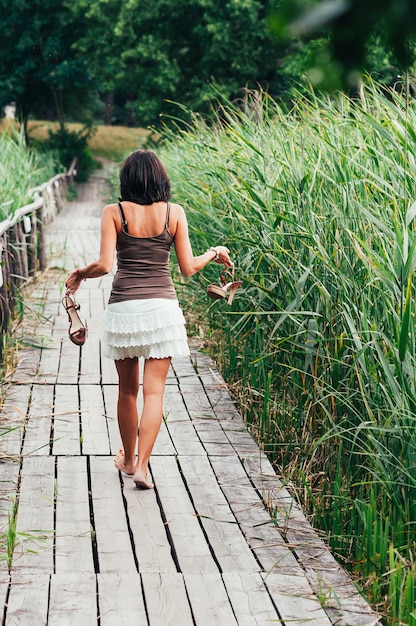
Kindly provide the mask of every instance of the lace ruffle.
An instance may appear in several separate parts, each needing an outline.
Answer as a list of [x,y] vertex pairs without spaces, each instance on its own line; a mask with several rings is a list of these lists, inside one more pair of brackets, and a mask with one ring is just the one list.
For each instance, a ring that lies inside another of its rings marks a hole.
[[[181,310],[177,304],[171,301],[163,305],[154,307],[152,311],[140,311],[140,302],[137,307],[137,312],[122,313],[105,310],[103,318],[103,355],[116,360],[135,357],[154,358],[176,357],[189,355],[189,350],[185,328],[185,319]],[[149,300],[147,303],[143,302],[143,308],[148,306]]]

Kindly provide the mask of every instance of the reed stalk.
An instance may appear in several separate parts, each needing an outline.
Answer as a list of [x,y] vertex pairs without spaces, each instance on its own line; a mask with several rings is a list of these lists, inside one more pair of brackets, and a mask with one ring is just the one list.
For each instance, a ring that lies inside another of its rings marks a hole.
[[175,200],[185,205],[196,252],[221,243],[228,245],[236,262],[236,273],[244,282],[229,309],[224,301],[209,302],[204,295],[206,285],[219,277],[215,265],[178,287],[193,328],[201,335],[231,386],[248,426],[270,456],[278,473],[302,495],[304,507],[316,527],[325,530],[329,545],[359,578],[372,603],[386,614],[386,625],[415,624],[414,603],[416,519],[416,352],[415,329],[416,203],[416,107],[397,92],[386,93],[369,80],[358,101],[342,95],[332,98],[315,95],[299,98],[289,113],[263,93],[263,108],[237,108],[228,102],[220,107],[217,125],[207,126],[197,116],[185,130],[167,131],[162,156],[172,180]]

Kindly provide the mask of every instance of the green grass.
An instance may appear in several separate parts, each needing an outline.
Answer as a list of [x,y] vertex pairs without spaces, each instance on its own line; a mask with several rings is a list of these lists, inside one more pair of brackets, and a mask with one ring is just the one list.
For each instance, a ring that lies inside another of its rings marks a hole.
[[[152,132],[146,129],[140,128],[131,128],[119,126],[107,126],[100,124],[94,125],[94,133],[88,142],[88,146],[94,157],[100,157],[116,161],[120,161],[129,153],[143,146],[150,139],[157,139]],[[56,131],[58,127],[58,123],[46,121],[31,120],[28,125],[28,133],[30,138],[40,142],[45,141],[48,137],[48,130]],[[67,123],[67,127],[69,131],[78,132],[82,130],[82,125],[75,123]]]
[[222,242],[229,246],[244,284],[237,294],[230,310],[224,302],[209,303],[205,295],[205,286],[217,278],[218,270],[213,263],[200,276],[177,284],[194,332],[200,332],[233,389],[250,430],[263,445],[280,474],[303,495],[303,504],[315,526],[325,531],[331,548],[359,579],[372,604],[386,614],[386,624],[415,626],[414,607],[416,519],[416,351],[414,310],[416,251],[415,221],[416,209],[416,105],[392,92],[388,97],[369,81],[359,102],[343,97],[302,97],[288,113],[263,93],[263,109],[239,111],[226,103],[217,126],[206,127],[198,117],[188,129],[167,133],[161,155],[171,177],[175,200],[184,204],[190,223],[193,245],[197,252]]
[[40,157],[36,152],[27,149],[23,135],[10,126],[4,126],[4,132],[0,133],[0,222],[10,216],[19,208],[33,201],[33,198],[29,190],[46,181],[57,172],[52,158]]

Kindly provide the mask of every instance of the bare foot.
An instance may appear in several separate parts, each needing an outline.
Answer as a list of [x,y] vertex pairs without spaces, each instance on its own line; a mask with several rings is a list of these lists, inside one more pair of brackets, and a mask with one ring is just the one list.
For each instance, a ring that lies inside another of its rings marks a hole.
[[153,483],[149,482],[147,479],[147,475],[144,475],[141,471],[136,469],[135,474],[134,472],[133,480],[137,488],[142,489],[151,489],[154,487]]
[[131,465],[126,465],[125,460],[124,452],[121,448],[118,453],[116,455],[114,461],[115,466],[118,470],[124,474],[129,476],[133,476],[134,474],[134,463],[129,464]]

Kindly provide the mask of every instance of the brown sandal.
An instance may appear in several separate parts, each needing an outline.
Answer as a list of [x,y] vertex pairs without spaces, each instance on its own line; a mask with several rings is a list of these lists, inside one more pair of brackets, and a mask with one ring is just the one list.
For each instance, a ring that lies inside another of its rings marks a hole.
[[71,323],[68,330],[69,338],[75,345],[81,346],[85,343],[87,336],[87,326],[83,324],[77,312],[80,308],[80,305],[75,302],[75,297],[68,294],[66,294],[62,301],[62,303],[68,315],[68,321]]
[[[207,295],[212,299],[216,300],[225,298],[229,291],[228,305],[231,305],[236,291],[238,287],[242,285],[242,281],[234,281],[234,265],[233,263],[231,271],[225,270],[220,273],[220,277],[221,285],[214,284],[210,284],[207,288]],[[227,279],[231,278],[231,280]]]

